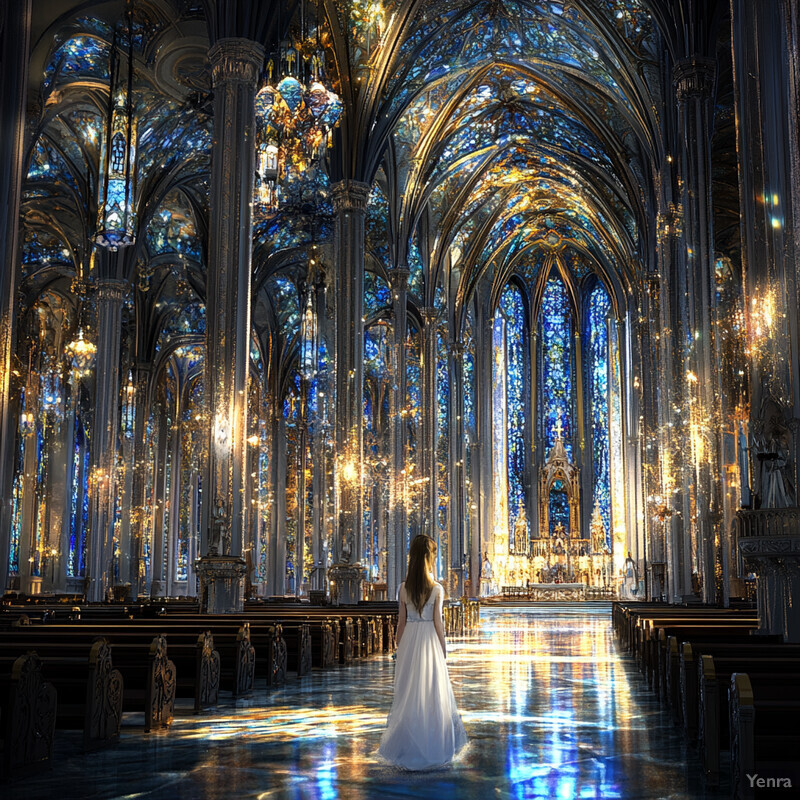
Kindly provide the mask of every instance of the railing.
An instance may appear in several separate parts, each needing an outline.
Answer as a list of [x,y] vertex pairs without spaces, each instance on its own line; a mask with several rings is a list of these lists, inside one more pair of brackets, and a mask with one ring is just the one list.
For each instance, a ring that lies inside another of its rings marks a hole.
[[587,586],[583,584],[536,584],[529,586],[502,586],[502,593],[505,599],[533,601],[573,600],[614,600],[617,596],[616,589],[612,587]]
[[462,635],[476,630],[478,626],[480,617],[480,602],[463,597],[460,601],[450,601],[443,607],[443,618],[446,635]]
[[779,509],[739,510],[736,515],[737,523],[737,534],[739,539],[746,538],[767,538],[793,536],[800,536],[800,508],[782,508]]

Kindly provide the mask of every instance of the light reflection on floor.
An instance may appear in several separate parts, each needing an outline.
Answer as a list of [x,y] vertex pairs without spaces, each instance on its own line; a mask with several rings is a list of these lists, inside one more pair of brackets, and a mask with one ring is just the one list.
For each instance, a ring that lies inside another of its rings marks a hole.
[[90,756],[74,755],[78,738],[62,735],[54,771],[12,786],[11,797],[108,800],[112,798],[220,798],[316,800],[416,797],[420,798],[482,800],[489,798],[693,798],[724,796],[703,794],[696,760],[688,757],[682,738],[645,688],[635,668],[615,650],[607,606],[485,609],[479,634],[450,642],[448,662],[456,694],[471,744],[453,767],[424,774],[409,774],[378,763],[375,752],[391,701],[393,662],[389,655],[293,681],[268,696],[265,705],[224,709],[202,718],[180,713],[170,731],[145,735],[136,725],[126,727],[119,748]]

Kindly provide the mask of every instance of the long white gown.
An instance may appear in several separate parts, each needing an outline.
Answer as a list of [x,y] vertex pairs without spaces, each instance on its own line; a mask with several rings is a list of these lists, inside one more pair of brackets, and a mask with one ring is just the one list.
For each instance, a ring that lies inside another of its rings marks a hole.
[[[467,736],[458,711],[442,649],[434,625],[433,616],[436,599],[445,596],[442,587],[436,583],[421,615],[412,604],[406,604],[407,623],[397,650],[393,702],[386,729],[381,738],[379,754],[386,761],[409,770],[424,770],[444,765],[451,761],[467,743]],[[439,606],[440,619],[442,602]]]

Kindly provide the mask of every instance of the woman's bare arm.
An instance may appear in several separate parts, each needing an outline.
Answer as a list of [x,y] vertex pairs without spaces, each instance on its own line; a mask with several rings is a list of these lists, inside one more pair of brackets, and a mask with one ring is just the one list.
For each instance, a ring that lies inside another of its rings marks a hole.
[[441,645],[444,657],[446,658],[446,645],[442,613],[443,597],[443,592],[438,590],[434,605],[434,617],[433,615],[434,626]]
[[406,606],[405,601],[406,597],[404,584],[400,589],[399,593],[398,608],[398,620],[396,632],[396,644],[398,647],[406,625]]

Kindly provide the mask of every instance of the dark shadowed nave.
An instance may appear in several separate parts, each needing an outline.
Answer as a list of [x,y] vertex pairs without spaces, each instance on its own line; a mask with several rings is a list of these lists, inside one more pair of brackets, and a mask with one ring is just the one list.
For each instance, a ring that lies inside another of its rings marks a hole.
[[11,789],[11,798],[39,799],[182,798],[289,798],[317,800],[407,797],[468,800],[490,798],[672,798],[717,797],[702,794],[698,763],[687,755],[686,742],[646,688],[633,663],[619,652],[613,636],[608,606],[483,609],[479,634],[450,642],[449,668],[471,744],[453,768],[425,774],[405,773],[380,765],[374,756],[391,702],[393,663],[389,655],[376,656],[346,669],[339,668],[290,682],[270,695],[262,707],[263,690],[256,693],[253,708],[227,708],[199,718],[179,709],[171,731],[141,734],[141,720],[128,714],[118,749],[91,755],[65,755],[78,749],[65,737],[60,738],[57,770]]

